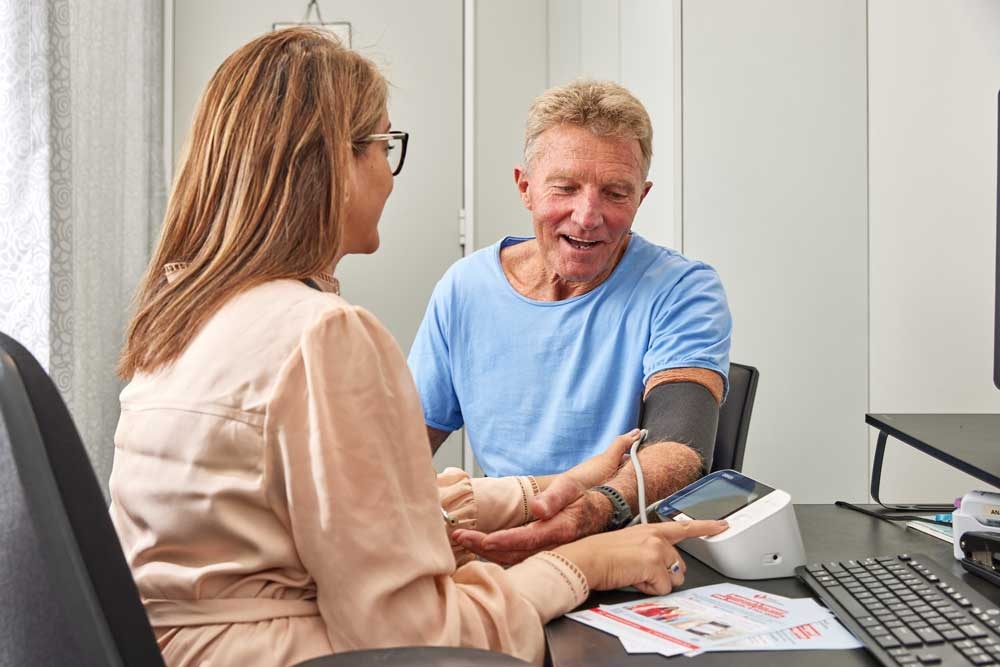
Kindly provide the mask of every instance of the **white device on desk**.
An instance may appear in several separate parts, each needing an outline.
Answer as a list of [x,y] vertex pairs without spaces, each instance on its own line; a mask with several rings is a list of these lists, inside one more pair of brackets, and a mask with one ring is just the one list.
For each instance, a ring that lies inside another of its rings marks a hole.
[[1000,493],[981,491],[970,491],[963,496],[960,507],[952,513],[953,554],[957,560],[962,560],[965,555],[960,545],[963,534],[972,531],[1000,533]]
[[804,549],[790,495],[786,492],[770,487],[733,470],[720,470],[712,473],[647,508],[646,515],[650,522],[724,519],[730,524],[728,529],[714,536],[691,538],[678,543],[678,547],[727,577],[738,579],[761,579],[794,576],[795,567],[806,564]]

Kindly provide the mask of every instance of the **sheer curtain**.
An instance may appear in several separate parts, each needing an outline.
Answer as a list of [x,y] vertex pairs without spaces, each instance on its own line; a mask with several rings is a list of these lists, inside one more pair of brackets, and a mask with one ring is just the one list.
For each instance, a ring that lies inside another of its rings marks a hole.
[[109,477],[120,387],[114,369],[128,317],[128,305],[146,263],[161,220],[165,197],[162,133],[162,32],[163,0],[0,0],[0,329],[24,342],[49,370],[66,399],[102,484]]

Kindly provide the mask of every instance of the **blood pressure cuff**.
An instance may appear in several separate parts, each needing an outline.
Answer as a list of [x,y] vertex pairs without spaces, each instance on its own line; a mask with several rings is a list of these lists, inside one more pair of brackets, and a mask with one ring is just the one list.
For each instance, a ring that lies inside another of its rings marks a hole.
[[651,389],[643,402],[639,425],[648,430],[647,442],[673,441],[688,445],[702,456],[704,473],[711,471],[719,413],[719,406],[711,392],[704,386],[695,382],[666,382]]

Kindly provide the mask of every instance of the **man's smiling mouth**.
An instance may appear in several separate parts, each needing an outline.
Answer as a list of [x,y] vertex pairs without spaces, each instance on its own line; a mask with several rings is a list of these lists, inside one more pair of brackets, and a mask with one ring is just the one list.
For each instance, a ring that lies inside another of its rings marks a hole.
[[600,244],[600,241],[589,241],[565,234],[560,236],[570,245],[574,248],[580,250],[588,250],[593,248]]

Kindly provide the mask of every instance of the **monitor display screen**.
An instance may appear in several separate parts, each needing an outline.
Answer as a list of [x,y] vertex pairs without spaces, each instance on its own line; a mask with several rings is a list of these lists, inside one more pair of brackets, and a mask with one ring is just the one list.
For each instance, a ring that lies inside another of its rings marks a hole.
[[668,500],[669,507],[694,519],[703,519],[712,520],[723,519],[772,491],[772,488],[746,477],[738,478],[727,478],[721,476],[710,480],[686,494]]

